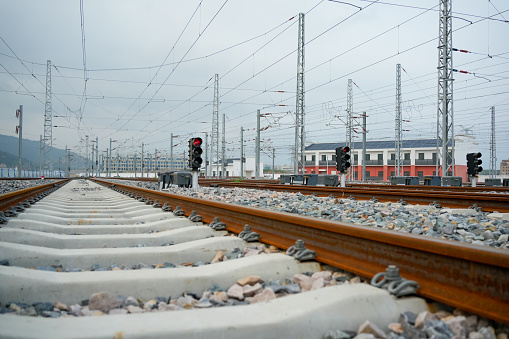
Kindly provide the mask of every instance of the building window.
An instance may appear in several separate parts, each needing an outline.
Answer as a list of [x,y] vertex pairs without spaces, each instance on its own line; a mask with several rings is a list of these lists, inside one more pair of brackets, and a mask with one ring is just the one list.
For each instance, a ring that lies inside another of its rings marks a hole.
[[420,160],[424,160],[424,153],[418,153],[418,159]]
[[333,154],[332,157],[332,161],[336,161],[336,159],[337,159],[335,154]]
[[377,158],[378,158],[379,161],[383,161],[383,154],[378,154]]
[[423,171],[419,171],[418,170],[417,175],[419,178],[423,178],[424,174],[423,176]]
[[395,171],[391,171],[390,174],[391,176],[395,176]]
[[410,176],[410,172],[408,171],[404,171],[404,176]]
[[370,154],[366,154],[366,159],[364,160],[369,161],[370,159]]
[[370,171],[366,171],[366,177],[369,178],[370,176]]
[[326,155],[322,155],[322,161],[326,161],[327,160],[327,156]]
[[410,153],[404,153],[404,160],[410,160]]
[[396,154],[392,153],[390,156],[390,160],[396,160],[395,157],[396,159]]
[[378,171],[378,177],[383,178],[383,171]]
[[315,162],[316,160],[316,155],[312,155],[312,157],[311,161]]
[[358,159],[358,154],[354,154],[354,162],[357,163]]

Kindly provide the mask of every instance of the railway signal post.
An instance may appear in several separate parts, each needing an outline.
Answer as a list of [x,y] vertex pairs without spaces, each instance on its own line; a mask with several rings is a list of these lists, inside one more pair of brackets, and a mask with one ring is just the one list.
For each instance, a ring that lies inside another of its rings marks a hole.
[[198,182],[198,176],[199,170],[203,161],[201,155],[203,151],[201,147],[203,140],[198,137],[193,138],[189,139],[189,166],[191,170],[192,174],[192,188],[196,189],[199,187]]
[[467,174],[469,178],[470,176],[472,183],[472,187],[476,187],[476,183],[478,174],[483,171],[482,165],[481,167],[482,162],[481,158],[482,154],[479,152],[476,153],[467,153],[466,157],[467,161]]
[[345,187],[346,175],[347,172],[351,165],[349,161],[350,159],[350,148],[347,146],[343,147],[340,147],[336,148],[335,153],[336,151],[336,167],[338,171],[340,174],[340,187]]

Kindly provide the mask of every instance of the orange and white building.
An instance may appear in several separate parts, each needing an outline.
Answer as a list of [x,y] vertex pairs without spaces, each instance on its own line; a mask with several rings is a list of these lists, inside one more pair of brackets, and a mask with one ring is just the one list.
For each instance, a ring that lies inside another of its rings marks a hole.
[[[390,177],[395,175],[396,155],[394,140],[385,140],[381,141],[366,141],[366,178],[362,178],[362,142],[355,142],[350,153],[352,166],[350,170],[354,170],[354,179],[362,180],[389,181]],[[402,141],[401,156],[403,164],[403,176],[415,176],[421,179],[425,176],[436,175],[437,159],[437,139],[415,139]],[[340,143],[313,143],[305,148],[305,173],[312,174],[337,174],[335,148],[347,146],[345,142]],[[466,153],[477,152],[478,145],[475,140],[475,136],[462,134],[455,137],[455,159],[454,176],[462,177],[463,182],[467,182]]]

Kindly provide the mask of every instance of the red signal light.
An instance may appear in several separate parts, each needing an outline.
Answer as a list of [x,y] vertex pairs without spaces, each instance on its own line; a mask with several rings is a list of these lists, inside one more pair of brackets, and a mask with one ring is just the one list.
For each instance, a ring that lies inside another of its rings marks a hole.
[[195,147],[199,147],[201,146],[203,141],[202,140],[202,139],[198,137],[199,138],[194,138],[193,142],[193,146]]
[[346,153],[350,151],[350,148],[347,146],[346,145],[343,149],[343,153],[344,152]]

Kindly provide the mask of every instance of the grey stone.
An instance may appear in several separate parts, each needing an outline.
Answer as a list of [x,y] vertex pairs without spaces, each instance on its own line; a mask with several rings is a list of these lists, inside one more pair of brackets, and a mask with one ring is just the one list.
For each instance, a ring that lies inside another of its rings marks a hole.
[[44,311],[53,311],[53,303],[47,302],[43,302],[45,303],[38,303],[33,305],[37,313],[41,316]]
[[436,339],[448,339],[453,337],[454,335],[446,324],[446,323],[440,320],[428,320],[430,321],[426,321],[424,330],[428,335],[428,337]]
[[322,338],[325,339],[347,339],[352,338],[352,335],[346,332],[339,330],[330,330],[325,333]]
[[89,310],[93,311],[94,310],[99,310],[105,313],[112,309],[120,307],[122,305],[122,301],[116,296],[106,292],[100,292],[92,295],[88,302]]
[[367,320],[359,326],[358,334],[364,333],[368,333],[373,335],[378,338],[386,338],[386,334],[379,328],[373,323],[372,323],[368,320]]

